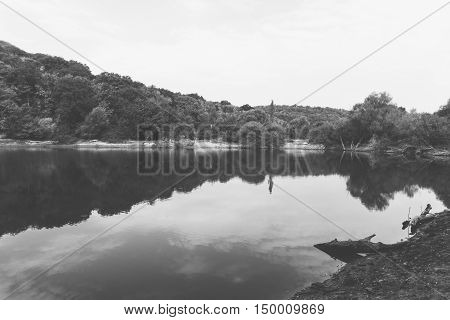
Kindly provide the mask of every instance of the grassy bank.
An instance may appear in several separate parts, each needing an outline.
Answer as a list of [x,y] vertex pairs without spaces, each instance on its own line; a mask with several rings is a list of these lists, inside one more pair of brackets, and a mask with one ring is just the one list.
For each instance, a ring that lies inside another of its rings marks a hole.
[[347,264],[329,279],[321,283],[316,283],[294,295],[292,299],[448,299],[450,295],[450,250],[448,246],[450,242],[450,211],[446,210],[440,214],[431,222],[421,227],[417,233],[407,241],[391,245],[380,254],[367,255]]

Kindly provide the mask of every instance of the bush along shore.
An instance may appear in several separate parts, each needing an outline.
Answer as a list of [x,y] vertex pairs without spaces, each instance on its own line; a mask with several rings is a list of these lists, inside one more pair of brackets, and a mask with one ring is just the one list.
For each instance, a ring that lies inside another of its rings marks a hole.
[[[433,220],[419,227],[415,235],[405,241],[390,245],[386,245],[379,243],[373,243],[368,246],[377,250],[364,256],[353,257],[346,255],[339,259],[350,260],[340,270],[322,283],[315,283],[294,295],[291,299],[302,299],[306,300],[313,299],[448,299],[450,295],[450,250],[448,245],[450,241],[450,211],[446,210],[437,214]],[[333,241],[327,244],[341,243],[345,245],[348,241],[342,242]],[[357,244],[361,242],[352,242]]]

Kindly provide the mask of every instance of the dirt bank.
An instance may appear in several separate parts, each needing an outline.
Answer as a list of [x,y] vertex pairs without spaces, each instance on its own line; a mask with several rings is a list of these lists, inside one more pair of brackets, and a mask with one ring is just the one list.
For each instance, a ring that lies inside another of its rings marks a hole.
[[[134,140],[119,142],[107,142],[95,140],[85,141],[80,141],[69,144],[64,144],[53,141],[11,140],[13,139],[0,139],[0,147],[9,148],[63,148],[86,149],[158,149],[171,149],[175,148],[192,149],[231,150],[246,149],[246,146],[236,143],[231,143],[216,141],[190,140],[184,139],[186,140],[175,141],[171,140],[157,141],[152,142],[148,141],[143,142]],[[295,140],[286,143],[281,149],[284,150],[319,150],[323,151],[326,148],[322,145],[310,144],[303,140]]]
[[428,224],[421,227],[417,234],[404,243],[391,245],[383,254],[372,254],[347,264],[343,267],[329,279],[321,283],[314,283],[309,287],[295,294],[291,299],[437,299],[448,299],[450,295],[450,211],[446,210]]

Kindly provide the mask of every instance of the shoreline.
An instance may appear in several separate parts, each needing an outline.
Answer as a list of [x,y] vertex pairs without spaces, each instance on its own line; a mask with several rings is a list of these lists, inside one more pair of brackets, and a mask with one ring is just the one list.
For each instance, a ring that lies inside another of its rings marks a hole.
[[[195,140],[165,141],[160,140],[152,142],[149,141],[143,142],[132,140],[120,142],[108,142],[95,140],[85,141],[80,141],[73,143],[66,144],[53,141],[40,141],[26,140],[0,139],[0,149],[5,148],[21,148],[28,149],[37,148],[60,149],[99,150],[137,150],[166,149],[216,150],[243,150],[249,147],[236,143],[231,143],[216,141]],[[359,154],[382,154],[390,156],[417,157],[440,159],[448,160],[450,157],[450,149],[444,148],[439,148],[412,146],[395,147],[391,146],[383,150],[377,149],[372,147],[364,146],[352,149],[335,147],[328,148],[323,145],[309,143],[305,140],[294,140],[284,143],[286,144],[278,149],[284,151],[326,151],[347,152]],[[259,148],[263,150],[268,148]]]
[[318,300],[367,299],[448,299],[450,292],[450,270],[448,263],[450,252],[448,245],[450,238],[450,210],[444,210],[432,221],[425,225],[421,226],[416,234],[407,240],[386,246],[381,254],[369,254],[346,264],[328,279],[319,283],[314,283],[310,286],[294,294],[290,299],[299,300]]
[[[94,140],[88,141],[81,141],[69,144],[59,143],[52,141],[15,140],[9,139],[0,139],[0,148],[28,148],[71,149],[115,149],[119,150],[156,149],[174,149],[178,148],[199,150],[200,149],[223,150],[237,150],[246,149],[249,147],[235,143],[217,142],[197,140],[195,141],[190,140],[172,141],[141,142],[132,140],[121,142],[107,142]],[[279,150],[309,150],[324,151],[326,146],[311,144],[300,140],[298,141],[288,142]]]

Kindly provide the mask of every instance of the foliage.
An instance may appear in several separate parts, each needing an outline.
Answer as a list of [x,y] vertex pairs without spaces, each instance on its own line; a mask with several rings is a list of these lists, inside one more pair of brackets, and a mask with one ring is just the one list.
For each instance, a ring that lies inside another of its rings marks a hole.
[[67,61],[60,57],[56,57],[40,54],[36,54],[35,57],[36,61],[40,63],[42,66],[43,71],[50,73],[56,74],[59,76],[64,76],[69,75],[83,77],[88,78],[92,78],[92,74],[88,66],[72,60],[71,61]]
[[277,149],[281,147],[285,144],[286,132],[284,128],[277,124],[272,124],[267,127],[265,135],[265,146],[269,148]]
[[14,139],[27,139],[44,140],[52,138],[55,129],[55,125],[51,118],[41,118],[37,115],[34,115],[31,107],[27,105],[20,106],[11,100],[8,100],[0,102],[0,117],[1,115],[0,127],[7,136]]
[[248,104],[244,104],[246,105],[242,105],[240,108],[241,111],[249,111],[253,109],[255,109]]
[[289,122],[289,138],[294,139],[302,139],[306,138],[308,133],[310,124],[308,120],[305,116],[301,116],[295,118]]
[[348,118],[326,122],[311,129],[309,136],[311,140],[316,143],[322,143],[328,146],[335,146],[340,145],[341,139],[345,146],[356,145],[360,143],[367,143],[370,141],[378,141],[379,147],[398,144],[410,144],[432,146],[449,146],[450,130],[448,119],[439,116],[439,114],[419,114],[413,111],[408,112],[403,108],[397,106],[392,102],[392,98],[386,93],[373,93],[366,98],[363,103],[356,104]]
[[52,138],[56,128],[56,124],[53,122],[52,118],[43,118],[37,120],[37,124],[36,128],[34,132],[34,138],[38,140],[45,140],[50,139]]
[[[388,145],[404,143],[431,145],[449,145],[450,130],[449,126],[450,100],[434,114],[409,112],[393,103],[391,97],[385,93],[374,93],[348,111],[340,109],[293,105],[289,106],[273,104],[253,107],[247,104],[237,108],[225,99],[219,102],[207,101],[197,93],[187,94],[175,93],[165,89],[147,86],[128,77],[112,73],[92,74],[87,66],[78,62],[43,54],[29,54],[5,42],[0,41],[0,133],[12,139],[53,139],[61,141],[73,141],[79,139],[99,139],[110,141],[137,139],[140,127],[188,126],[190,131],[176,133],[176,138],[193,138],[192,130],[200,132],[198,138],[211,138],[229,142],[239,142],[241,138],[247,144],[262,147],[279,148],[286,138],[305,139],[332,147],[341,145],[341,139],[346,146],[353,144],[375,142]],[[170,138],[170,130],[163,129],[159,138]]]
[[240,129],[239,134],[240,138],[240,142],[244,145],[251,147],[260,147],[264,146],[263,136],[264,132],[264,126],[259,122],[251,121],[244,124]]
[[66,76],[58,80],[52,93],[52,97],[57,110],[55,110],[57,119],[60,126],[70,129],[74,129],[83,121],[86,116],[96,105],[95,93],[91,84],[87,79],[80,77]]
[[273,125],[265,126],[259,122],[251,121],[246,123],[240,128],[239,132],[240,142],[244,145],[251,147],[262,148],[260,147],[277,149],[284,145],[286,134],[284,129],[280,126],[275,124]]
[[450,99],[449,99],[446,105],[440,107],[440,108],[436,113],[438,116],[443,117],[447,117],[445,118],[450,119]]
[[102,139],[104,134],[109,126],[109,118],[111,114],[110,110],[109,110],[104,107],[99,106],[94,108],[86,117],[80,128],[81,137],[88,139]]
[[326,146],[335,145],[337,142],[338,137],[337,139],[336,129],[337,129],[334,123],[329,122],[325,122],[325,123],[319,125],[311,129],[309,134],[310,140],[312,143],[319,144],[328,145]]
[[269,117],[267,113],[263,110],[259,109],[251,109],[251,110],[243,112],[241,112],[238,118],[238,123],[242,125],[248,122],[258,122],[262,124],[267,124],[269,120]]

